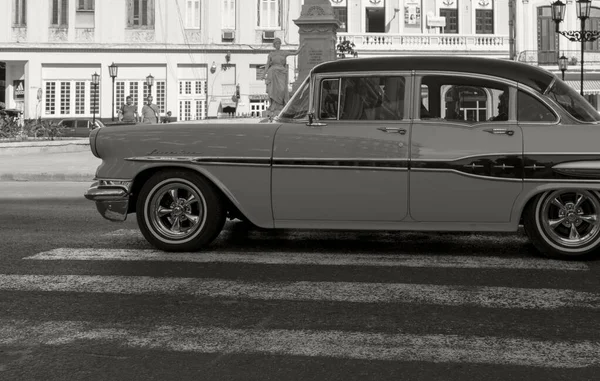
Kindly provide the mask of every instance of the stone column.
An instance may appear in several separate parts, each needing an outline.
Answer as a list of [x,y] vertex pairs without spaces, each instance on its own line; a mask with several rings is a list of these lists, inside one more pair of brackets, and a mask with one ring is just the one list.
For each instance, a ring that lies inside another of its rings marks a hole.
[[306,77],[311,69],[319,63],[336,59],[337,31],[341,23],[335,18],[332,7],[329,0],[305,0],[300,17],[293,22],[299,27],[299,44],[303,48],[298,57],[298,69],[299,73],[297,79],[293,85],[293,93],[298,87]]

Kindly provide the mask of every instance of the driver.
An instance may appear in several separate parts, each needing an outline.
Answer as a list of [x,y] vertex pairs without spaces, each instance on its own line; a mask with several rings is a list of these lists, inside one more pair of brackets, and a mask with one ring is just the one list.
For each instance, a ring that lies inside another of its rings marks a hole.
[[505,91],[499,95],[498,114],[497,116],[490,118],[490,121],[507,121],[508,119],[508,93],[509,92]]

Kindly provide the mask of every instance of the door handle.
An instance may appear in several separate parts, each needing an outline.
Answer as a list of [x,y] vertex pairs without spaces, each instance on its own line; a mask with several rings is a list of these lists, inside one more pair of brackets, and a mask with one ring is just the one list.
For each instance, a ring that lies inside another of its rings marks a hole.
[[406,129],[398,127],[378,127],[377,129],[384,132],[389,133],[397,133],[403,135],[407,134],[406,133]]
[[505,134],[510,136],[514,135],[514,131],[506,128],[490,128],[488,129],[484,129],[484,131],[493,134]]

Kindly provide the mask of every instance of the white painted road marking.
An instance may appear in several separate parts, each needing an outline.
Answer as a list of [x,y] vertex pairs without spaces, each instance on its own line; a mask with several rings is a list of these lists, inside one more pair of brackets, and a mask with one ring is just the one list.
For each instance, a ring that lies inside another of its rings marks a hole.
[[290,265],[365,266],[395,267],[450,268],[471,268],[556,270],[575,271],[589,271],[589,265],[582,263],[561,261],[538,258],[507,258],[483,256],[425,255],[400,254],[396,255],[362,254],[334,254],[271,252],[267,253],[237,252],[168,253],[154,250],[96,249],[78,249],[60,248],[23,258],[30,260],[93,260],[102,261],[106,260],[129,261],[155,261],[205,263],[219,262]]
[[76,321],[54,321],[42,323],[31,321],[0,320],[0,345],[67,345],[79,340],[105,342],[127,348],[199,353],[256,354],[343,358],[364,360],[415,361],[439,363],[466,363],[528,366],[554,368],[582,368],[600,365],[600,343],[591,341],[577,342],[562,342],[503,337],[485,337],[450,335],[426,335],[367,333],[341,331],[230,329],[217,327],[161,326],[151,327],[130,325],[106,326],[97,323]]
[[0,290],[40,292],[77,292],[146,295],[190,295],[202,297],[242,298],[264,300],[320,301],[374,303],[419,303],[456,306],[474,306],[492,308],[550,309],[565,308],[577,308],[600,309],[600,294],[563,289],[543,289],[416,284],[389,283],[313,282],[302,281],[296,282],[246,282],[216,279],[131,276],[51,275],[0,275]]

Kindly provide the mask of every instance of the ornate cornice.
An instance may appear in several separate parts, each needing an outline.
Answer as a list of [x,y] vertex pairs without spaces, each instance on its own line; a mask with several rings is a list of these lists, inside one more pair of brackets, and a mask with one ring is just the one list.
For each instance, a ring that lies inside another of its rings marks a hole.
[[51,53],[132,53],[136,54],[159,53],[192,53],[196,54],[209,53],[220,53],[229,51],[232,53],[256,53],[263,54],[272,51],[271,45],[267,45],[256,48],[252,48],[246,45],[207,45],[193,44],[189,45],[157,44],[123,44],[119,45],[109,44],[51,44],[37,44],[15,43],[0,44],[0,52],[28,52]]

